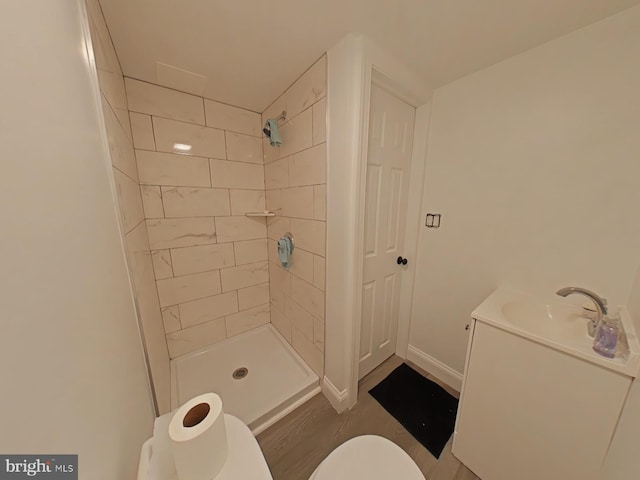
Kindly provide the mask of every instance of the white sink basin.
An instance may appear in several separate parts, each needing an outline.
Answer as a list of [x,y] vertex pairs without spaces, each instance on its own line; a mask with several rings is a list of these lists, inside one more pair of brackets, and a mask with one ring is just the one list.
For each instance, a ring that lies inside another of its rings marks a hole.
[[486,323],[547,346],[629,376],[636,377],[640,368],[640,346],[627,311],[622,308],[622,321],[629,342],[630,354],[626,359],[619,358],[609,359],[595,353],[592,348],[593,339],[588,336],[588,318],[581,316],[582,309],[550,296],[547,300],[502,287],[492,294],[472,312],[472,317],[478,321]]
[[502,307],[502,311],[506,320],[517,327],[538,335],[559,341],[570,342],[582,341],[591,343],[592,339],[588,335],[587,324],[589,320],[581,315],[581,309],[570,305],[537,303],[521,300],[506,302]]

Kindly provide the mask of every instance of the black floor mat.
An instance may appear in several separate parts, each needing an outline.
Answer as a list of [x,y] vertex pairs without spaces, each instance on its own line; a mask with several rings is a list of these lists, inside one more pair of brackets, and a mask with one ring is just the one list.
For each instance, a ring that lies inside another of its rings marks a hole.
[[446,392],[442,387],[427,379],[407,365],[403,363],[377,385],[368,392],[423,445],[438,459],[454,429],[455,420],[458,406],[458,399]]

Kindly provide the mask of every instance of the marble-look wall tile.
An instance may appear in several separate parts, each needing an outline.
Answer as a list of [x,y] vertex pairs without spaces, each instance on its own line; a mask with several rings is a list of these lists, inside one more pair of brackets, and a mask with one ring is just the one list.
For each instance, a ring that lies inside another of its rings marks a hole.
[[[141,155],[141,180],[149,188],[145,190],[145,208],[150,215],[173,217],[181,224],[149,224],[152,238],[164,256],[170,247],[171,275],[189,277],[221,269],[220,289],[237,287],[223,294],[216,293],[188,301],[163,294],[163,306],[168,301],[180,301],[178,309],[173,305],[163,312],[187,313],[186,320],[174,317],[165,320],[172,357],[268,322],[270,315],[274,324],[316,371],[321,371],[324,341],[324,265],[326,202],[326,140],[325,63],[324,57],[307,72],[264,113],[274,110],[273,117],[288,108],[288,121],[283,127],[286,146],[280,149],[264,146],[266,142],[261,138],[262,119],[257,114],[206,100],[206,122],[209,127],[225,130],[225,151],[223,157],[221,141],[216,143],[218,151],[194,149],[198,162],[183,162],[169,154]],[[159,87],[165,97],[164,112],[152,108],[132,114],[137,132],[135,140],[139,150],[171,150],[174,143],[190,143],[175,138],[176,127],[193,132],[199,128],[154,117],[153,121],[160,132],[160,143],[156,143],[150,115],[177,119],[171,100],[173,91]],[[275,254],[275,241],[287,230],[293,232],[299,247],[290,273],[282,269]],[[268,208],[286,216],[270,220],[268,233],[264,221],[242,217],[248,211]],[[257,281],[241,267],[262,264],[267,275],[259,284],[243,286],[245,282]],[[222,210],[212,211],[208,199],[214,189],[197,187],[215,187],[228,194],[226,203],[221,192],[215,205]],[[203,231],[189,232],[184,222],[213,220]],[[195,289],[177,289],[186,297],[203,294],[197,284]],[[197,246],[181,247],[179,229]],[[206,184],[202,180],[204,157],[214,158],[207,165]],[[226,307],[214,307],[214,301],[227,300]],[[191,202],[183,194],[187,190],[195,194]],[[224,325],[212,316],[225,315]],[[179,277],[162,279],[165,286]],[[265,170],[261,164],[277,162]],[[207,342],[203,345],[199,336],[207,337]],[[181,120],[202,125],[202,121]],[[261,237],[253,238],[256,234],[259,227]],[[183,190],[168,187],[190,187]],[[243,310],[254,311],[247,316]],[[228,313],[234,308],[242,311]],[[267,252],[267,244],[274,252]]]
[[160,218],[164,218],[164,211],[160,186],[142,185],[141,188],[142,199],[144,214],[146,219]]
[[269,281],[268,262],[260,262],[233,267],[220,270],[222,282],[222,290],[226,292],[267,282]]
[[324,292],[292,274],[291,279],[291,297],[295,299],[298,304],[303,307],[306,311],[319,318],[324,319]]
[[263,238],[266,237],[266,227],[264,218],[258,217],[232,216],[230,217],[217,217],[215,218],[218,243],[222,243],[239,241]]
[[126,77],[125,84],[129,108],[130,111],[168,118],[203,125],[205,124],[203,97],[199,97],[141,81]]
[[284,158],[266,165],[264,166],[265,183],[266,190],[279,189],[289,187],[289,158]]
[[209,160],[206,158],[174,154],[141,150],[136,150],[136,156],[141,184],[152,185],[205,187],[211,186],[209,175]]
[[185,275],[213,270],[230,267],[234,266],[234,247],[230,242],[225,244],[215,244],[171,249],[171,254],[173,269],[176,276]]
[[[130,173],[140,179],[144,216],[153,255],[156,280],[171,357],[192,351],[203,346],[270,321],[271,295],[267,243],[267,223],[265,219],[245,217],[245,213],[266,210],[266,200],[262,120],[260,114],[132,79],[126,79],[126,88],[131,97],[131,109],[127,117],[133,124],[136,160]],[[299,275],[313,283],[313,254],[305,252]],[[289,129],[295,134],[297,124],[313,125],[313,109],[309,108]],[[276,274],[287,293],[291,292],[290,273]],[[178,154],[173,150],[176,143],[192,145],[188,154]],[[304,203],[310,219],[314,217],[314,195],[311,187],[311,200]],[[277,209],[282,212],[282,192],[270,193],[271,200],[279,203]],[[286,109],[286,94],[272,108]],[[273,237],[277,228],[290,227],[288,218],[285,224],[275,222]],[[269,147],[270,151],[280,156],[280,149]],[[288,158],[282,164],[287,173],[289,166]],[[205,344],[198,334],[208,339]],[[299,201],[294,192],[292,201]]]
[[179,304],[180,318],[183,329],[195,325],[200,324],[238,312],[238,302],[236,290],[223,294],[207,297],[197,300],[185,303]]
[[112,165],[117,168],[135,181],[138,181],[138,172],[133,147],[127,134],[119,122],[109,104],[103,98],[103,109],[106,131]]
[[167,334],[173,332],[178,331],[183,327],[181,327],[179,310],[177,305],[176,305],[162,309],[162,317],[165,331]]
[[120,72],[109,72],[98,68],[98,76],[100,87],[102,93],[113,110],[119,122],[128,138],[131,139],[131,129],[128,111],[127,99],[125,90],[124,79]]
[[277,214],[282,214],[282,190],[278,189],[274,190],[266,190],[266,209]]
[[94,49],[94,55],[97,68],[116,73],[121,73],[118,58],[114,49],[111,44],[111,38],[105,22],[103,18],[100,6],[98,0],[90,0],[86,2],[90,26],[90,30]]
[[205,217],[195,218],[155,219],[146,220],[151,249],[154,250],[202,245],[216,243],[216,230],[213,218]]
[[151,252],[155,276],[157,280],[174,277],[174,274],[170,252],[167,248],[163,250],[158,250]]
[[262,127],[260,123],[260,114],[240,108],[220,103],[209,99],[205,99],[206,121],[207,126],[213,127],[254,136],[259,137],[262,133]]
[[[156,149],[163,152],[176,153],[222,159],[226,158],[225,135],[223,130],[157,117],[153,117],[153,129],[155,137]],[[190,145],[191,149],[186,152],[175,148],[176,144]]]
[[210,161],[211,181],[211,186],[219,188],[264,190],[264,169],[263,165],[211,159]]
[[325,321],[314,316],[314,323],[313,340],[314,346],[322,352],[324,352],[325,325]]
[[278,247],[278,243],[275,239],[267,238],[267,248],[268,260],[273,263],[277,265],[282,264],[279,258]]
[[290,220],[291,224],[291,231],[296,240],[296,245],[303,249],[321,256],[325,256],[326,237],[325,239],[326,222],[320,221],[293,218]]
[[279,240],[285,232],[291,232],[291,219],[287,217],[280,217],[279,216],[268,218],[267,237],[273,240]]
[[169,409],[167,395],[169,395],[167,388],[169,369],[168,355],[160,309],[156,288],[146,229],[143,221],[138,226],[131,231],[125,238],[130,260],[130,266],[135,297],[139,307],[140,318],[145,337],[152,373],[159,383],[156,390],[158,395],[160,408]]
[[[272,307],[272,311],[277,310],[282,313],[286,312],[285,311],[285,299],[286,297],[283,291],[277,288],[275,288],[270,283],[270,289],[269,294]],[[270,273],[274,265],[269,265]]]
[[183,303],[222,293],[221,287],[219,270],[159,280],[157,282],[159,300],[162,307]]
[[289,272],[279,265],[275,265],[274,263],[270,263],[269,268],[269,276],[270,288],[282,291],[286,296],[291,296],[291,276],[290,272]]
[[305,218],[310,219],[314,218],[314,186],[306,186],[304,187],[299,187],[287,188],[282,190],[282,214],[289,217]]
[[254,263],[268,260],[267,247],[267,238],[260,238],[255,240],[241,241],[235,242],[233,243],[235,254],[235,261],[236,265],[241,265],[249,263]]
[[312,131],[312,108],[306,108],[308,109],[286,122],[280,130],[281,132],[282,144],[280,147],[280,154],[281,158],[309,148],[313,146]]
[[243,215],[250,212],[263,212],[266,207],[265,192],[258,190],[237,190],[234,189],[230,190],[231,210],[231,215]]
[[313,331],[314,325],[313,316],[303,308],[294,300],[289,297],[285,297],[285,314],[291,321],[294,329],[298,330],[310,340],[313,341]]
[[147,278],[153,278],[153,266],[150,257],[148,235],[144,223],[141,223],[125,235],[125,242],[129,264],[131,279],[137,291],[139,285]]
[[162,186],[162,200],[166,218],[185,217],[204,217],[223,216],[230,215],[229,191],[225,189],[202,188],[192,187],[174,187]]
[[300,278],[310,283],[313,283],[314,273],[314,255],[300,248],[296,248],[291,256],[291,263],[290,272]]
[[140,223],[144,218],[143,208],[139,185],[129,177],[121,172],[117,168],[113,168],[114,176],[121,215],[123,221],[125,232],[129,232],[134,227]]
[[140,230],[144,249],[140,257],[141,262],[137,264],[138,273],[134,273],[135,281],[135,296],[139,309],[142,330],[145,335],[145,342],[149,358],[151,370],[159,402],[159,410],[168,412],[170,405],[170,369],[169,358],[162,317],[151,260],[146,239],[146,230],[143,222],[133,231]]
[[253,329],[270,322],[270,305],[268,303],[225,317],[227,333],[230,337]]
[[152,150],[156,150],[152,123],[150,115],[142,114],[134,112],[130,112],[130,120],[134,146],[137,149]]
[[325,291],[325,258],[314,254],[314,270],[313,285],[320,289],[320,290]]
[[227,159],[230,160],[244,162],[261,164],[264,163],[262,145],[262,138],[230,132],[226,132]]
[[[291,343],[292,339],[292,324],[290,319],[286,317],[284,313],[274,308],[271,308],[271,322],[278,331],[287,341],[287,342]],[[275,305],[272,302],[272,307]]]
[[326,96],[326,58],[324,55],[302,75],[290,88],[286,94],[287,99],[288,115],[291,119]]
[[318,145],[318,144],[326,142],[326,98],[324,98],[313,105],[313,122],[312,133],[313,145]]
[[317,146],[299,153],[289,158],[289,186],[293,187],[296,186],[326,184],[326,144],[323,143]]
[[[271,105],[263,112],[262,121],[278,115],[282,109],[287,110],[287,120],[281,127],[283,145],[279,148],[270,147],[263,138],[263,153],[265,165],[266,206],[269,211],[277,212],[278,216],[267,220],[267,239],[270,283],[271,322],[315,371],[322,376],[324,353],[324,301],[326,229],[326,57],[323,56]],[[277,251],[277,240],[287,231],[293,233],[296,243],[290,272],[281,267]]]
[[224,317],[209,322],[168,334],[167,339],[169,354],[172,359],[184,354],[191,352],[226,339],[226,329]]
[[292,344],[295,349],[309,366],[319,377],[323,377],[324,357],[323,352],[317,349],[311,341],[297,329],[293,328],[292,331]]
[[87,9],[94,56],[96,64],[100,89],[118,118],[125,131],[130,135],[130,131],[127,112],[127,102],[124,85],[124,81],[118,58],[111,42],[111,38],[97,1],[89,1],[87,5]]
[[262,145],[263,153],[264,163],[267,164],[280,159],[280,148],[275,146],[271,146],[268,138],[263,137],[262,141]]
[[326,221],[326,204],[327,200],[326,193],[326,184],[321,185],[314,185],[314,219],[319,220]]
[[270,302],[269,287],[269,282],[240,289],[237,291],[238,297],[239,310],[244,310]]
[[279,117],[283,112],[287,112],[288,116],[290,116],[288,111],[286,94],[284,93],[274,101],[262,114],[262,125],[264,125],[268,119],[275,119]]

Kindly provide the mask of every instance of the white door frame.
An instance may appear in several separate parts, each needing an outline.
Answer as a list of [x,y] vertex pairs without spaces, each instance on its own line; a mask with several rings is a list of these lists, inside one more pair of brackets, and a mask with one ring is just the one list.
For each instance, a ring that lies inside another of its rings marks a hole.
[[327,137],[327,214],[325,372],[322,390],[339,413],[351,407],[357,402],[363,268],[363,250],[366,171],[371,83],[374,82],[416,108],[404,252],[410,262],[403,278],[403,288],[401,294],[396,353],[406,359],[411,312],[419,226],[421,222],[421,207],[430,107],[429,103],[432,91],[427,84],[410,70],[363,36],[349,35],[328,52]]

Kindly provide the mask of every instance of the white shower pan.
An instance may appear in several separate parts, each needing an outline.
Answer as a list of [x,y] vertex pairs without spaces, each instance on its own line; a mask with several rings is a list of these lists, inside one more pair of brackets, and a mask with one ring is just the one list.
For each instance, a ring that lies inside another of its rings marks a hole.
[[[315,395],[320,392],[319,378],[276,330],[269,324],[172,360],[171,364],[172,396],[171,401],[173,410],[196,395],[214,391],[222,398],[224,411],[241,419],[256,435]],[[243,373],[238,369],[247,369],[246,377],[234,379],[234,372]]]

